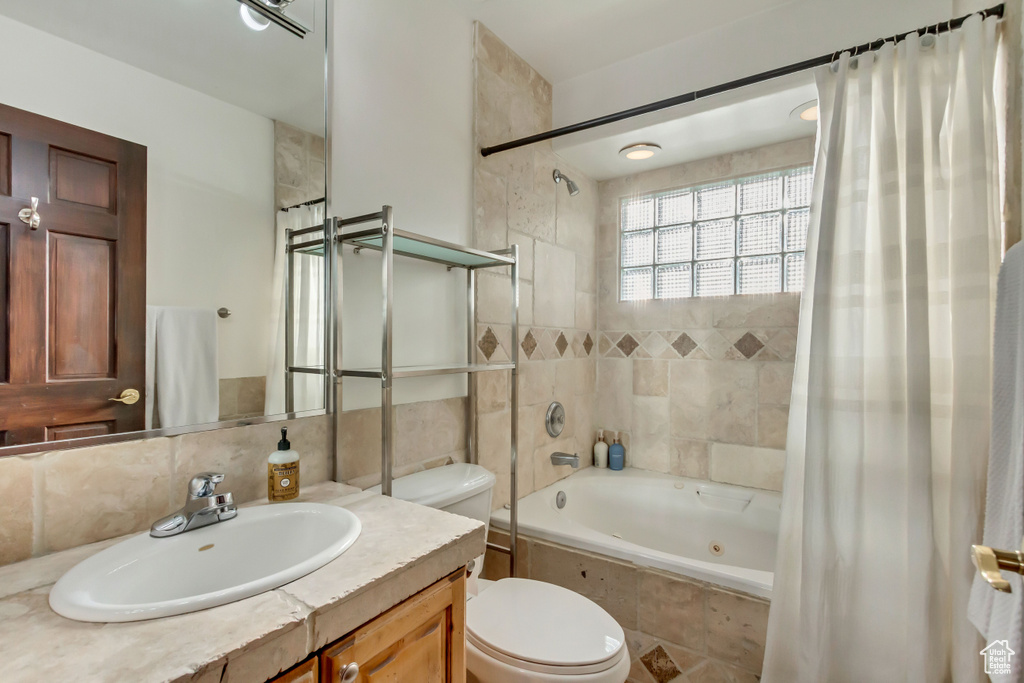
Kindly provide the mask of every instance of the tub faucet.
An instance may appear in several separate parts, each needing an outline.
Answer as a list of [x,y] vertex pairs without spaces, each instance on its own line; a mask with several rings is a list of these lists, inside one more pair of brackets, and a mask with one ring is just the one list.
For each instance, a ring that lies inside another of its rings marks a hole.
[[151,526],[150,535],[157,538],[177,535],[188,531],[231,519],[237,515],[237,509],[233,502],[233,496],[231,492],[215,493],[216,486],[224,480],[225,475],[220,473],[205,472],[196,475],[190,480],[186,502],[183,508],[157,521]]
[[570,465],[573,469],[577,469],[580,463],[578,454],[569,454],[561,452],[556,452],[550,455],[552,465]]

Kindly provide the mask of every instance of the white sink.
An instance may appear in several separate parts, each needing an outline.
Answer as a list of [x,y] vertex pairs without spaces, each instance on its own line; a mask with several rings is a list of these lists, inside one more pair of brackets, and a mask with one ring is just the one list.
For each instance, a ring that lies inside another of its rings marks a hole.
[[335,506],[306,503],[293,503],[239,509],[235,518],[174,536],[156,539],[146,533],[130,538],[79,563],[58,580],[48,599],[55,612],[73,620],[96,622],[127,622],[181,614],[232,602],[279,587],[324,566],[347,550],[361,533],[360,520],[348,510]]

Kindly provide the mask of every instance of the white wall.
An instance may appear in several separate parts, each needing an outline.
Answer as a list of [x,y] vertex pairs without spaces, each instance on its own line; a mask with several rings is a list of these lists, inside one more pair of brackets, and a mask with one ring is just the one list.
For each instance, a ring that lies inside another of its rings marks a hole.
[[[413,2],[402,0],[335,0],[334,43],[334,86],[332,112],[332,212],[340,217],[372,212],[389,203],[395,209],[395,227],[462,244],[470,243],[473,208],[472,185],[473,43],[471,22],[452,8],[447,1]],[[395,257],[394,342],[396,366],[464,360],[466,343],[465,271]],[[381,308],[380,260],[377,254],[365,250],[356,257],[347,252],[344,263],[343,355],[345,367],[372,367],[380,364]],[[465,379],[456,376],[395,381],[394,402],[403,403],[465,395]],[[345,410],[380,405],[380,383],[372,380],[345,380],[342,403]]]
[[6,61],[0,84],[0,102],[147,146],[148,150],[147,297],[148,304],[232,309],[232,317],[219,323],[219,373],[222,378],[264,375],[269,337],[269,314],[274,242],[273,124],[270,120],[1,16],[0,33],[4,38]]
[[830,52],[952,18],[955,9],[971,10],[994,3],[961,0],[956,9],[951,0],[795,0],[782,6],[742,18],[718,28],[582,75],[553,84],[554,126],[561,126],[726,82]]

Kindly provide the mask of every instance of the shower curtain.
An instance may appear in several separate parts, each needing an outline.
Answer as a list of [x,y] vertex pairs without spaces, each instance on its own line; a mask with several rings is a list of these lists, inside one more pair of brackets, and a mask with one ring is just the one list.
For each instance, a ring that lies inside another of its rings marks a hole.
[[[265,415],[285,413],[285,339],[287,310],[285,296],[286,230],[307,228],[322,224],[324,220],[323,203],[278,212],[272,308],[271,353],[269,357],[265,406]],[[292,294],[291,314],[294,322],[294,366],[322,367],[324,360],[323,343],[324,327],[324,260],[322,256],[311,254],[296,254],[293,261],[295,290]],[[294,408],[296,412],[323,408],[324,384],[322,375],[295,373],[294,378]],[[322,233],[314,233],[298,241],[322,239]]]
[[974,16],[960,30],[924,41],[916,36],[851,59],[848,53],[816,74],[820,112],[806,286],[802,301],[778,551],[763,677],[767,683],[984,681],[979,636],[967,620],[966,609],[973,572],[968,548],[980,539],[988,447],[994,298],[1002,235],[1000,173],[1002,72],[997,23]]

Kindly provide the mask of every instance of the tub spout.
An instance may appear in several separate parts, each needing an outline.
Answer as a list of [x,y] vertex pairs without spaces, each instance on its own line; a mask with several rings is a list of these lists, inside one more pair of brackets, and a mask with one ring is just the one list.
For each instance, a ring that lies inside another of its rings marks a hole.
[[580,463],[578,454],[570,454],[559,452],[551,454],[550,458],[553,465],[569,465],[574,469],[578,469]]

